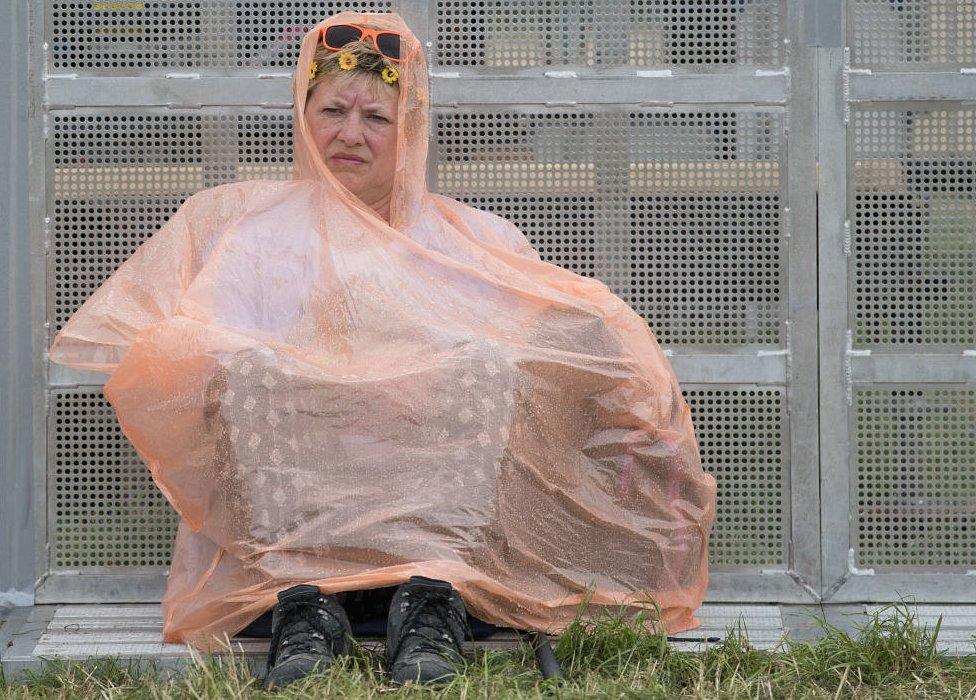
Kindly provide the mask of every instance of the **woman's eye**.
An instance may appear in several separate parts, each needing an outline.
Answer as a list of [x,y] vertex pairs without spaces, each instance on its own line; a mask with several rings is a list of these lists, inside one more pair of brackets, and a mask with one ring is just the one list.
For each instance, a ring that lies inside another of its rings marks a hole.
[[379,115],[372,115],[374,118],[384,122],[387,121],[385,118]]

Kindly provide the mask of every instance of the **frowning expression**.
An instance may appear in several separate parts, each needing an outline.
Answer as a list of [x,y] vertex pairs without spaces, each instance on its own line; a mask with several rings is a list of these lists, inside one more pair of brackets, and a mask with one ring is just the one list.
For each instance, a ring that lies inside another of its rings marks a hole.
[[396,158],[398,88],[384,85],[371,85],[367,75],[360,75],[339,79],[332,75],[322,79],[313,89],[307,100],[304,113],[314,143],[326,165],[342,184],[365,203],[371,206],[388,198],[392,190]]

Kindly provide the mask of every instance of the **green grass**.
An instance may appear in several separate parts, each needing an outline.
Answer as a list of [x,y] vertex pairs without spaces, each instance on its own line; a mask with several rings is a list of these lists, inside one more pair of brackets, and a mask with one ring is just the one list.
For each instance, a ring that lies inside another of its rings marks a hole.
[[543,680],[537,670],[532,650],[526,645],[505,652],[477,650],[460,677],[438,690],[415,686],[393,687],[385,679],[380,654],[360,647],[325,672],[308,677],[275,695],[263,693],[260,679],[252,677],[240,656],[200,657],[183,672],[163,680],[149,667],[129,667],[110,659],[93,659],[83,663],[52,662],[43,672],[15,685],[0,680],[0,697],[207,698],[293,697],[382,698],[442,697],[449,698],[828,698],[907,698],[930,697],[976,698],[976,664],[973,657],[949,660],[935,649],[940,628],[921,629],[907,606],[900,603],[873,616],[853,635],[820,621],[824,637],[813,643],[784,641],[773,651],[758,650],[749,645],[747,630],[733,629],[724,641],[699,653],[674,652],[663,636],[647,630],[641,615],[631,619],[622,611],[608,611],[596,619],[585,620],[579,615],[554,648],[566,678]]

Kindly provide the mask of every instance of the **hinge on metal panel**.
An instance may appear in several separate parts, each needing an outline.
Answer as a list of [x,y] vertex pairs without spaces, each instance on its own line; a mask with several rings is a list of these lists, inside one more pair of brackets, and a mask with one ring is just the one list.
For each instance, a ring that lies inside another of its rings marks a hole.
[[843,251],[845,256],[849,257],[851,253],[851,229],[850,220],[845,218],[843,225]]
[[845,391],[846,405],[851,406],[853,402],[853,375],[852,356],[869,356],[872,350],[866,349],[853,350],[853,334],[851,329],[847,329],[844,362],[844,371]]

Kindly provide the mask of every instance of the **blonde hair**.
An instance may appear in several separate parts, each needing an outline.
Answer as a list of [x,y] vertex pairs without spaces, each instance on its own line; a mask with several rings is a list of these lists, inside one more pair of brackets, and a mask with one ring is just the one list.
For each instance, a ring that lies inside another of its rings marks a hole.
[[[317,66],[315,77],[310,80],[306,95],[311,95],[312,91],[328,76],[337,76],[344,82],[339,85],[357,78],[365,78],[369,90],[374,97],[379,97],[383,90],[400,90],[398,81],[391,85],[385,82],[380,73],[387,66],[396,67],[376,51],[369,41],[356,41],[345,45],[341,51],[332,51],[319,44],[316,50],[313,61]],[[351,69],[343,69],[339,64],[339,55],[349,53],[356,57],[356,65]]]

